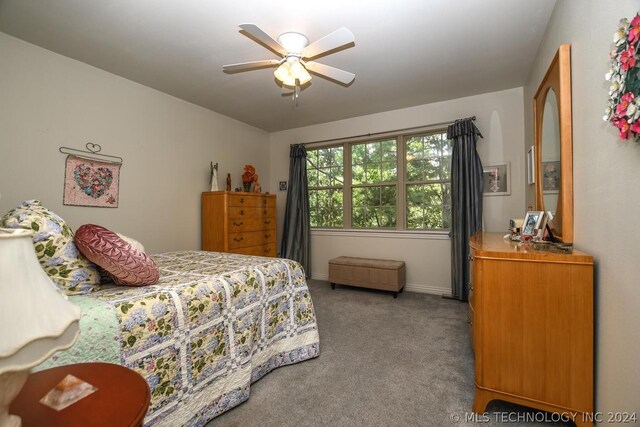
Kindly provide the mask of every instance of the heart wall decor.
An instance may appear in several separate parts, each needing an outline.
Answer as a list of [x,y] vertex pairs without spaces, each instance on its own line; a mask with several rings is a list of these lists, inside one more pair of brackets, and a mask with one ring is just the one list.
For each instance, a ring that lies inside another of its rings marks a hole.
[[118,208],[119,182],[119,178],[120,164],[116,164],[88,159],[71,155],[66,160],[63,204],[77,206],[105,207]]

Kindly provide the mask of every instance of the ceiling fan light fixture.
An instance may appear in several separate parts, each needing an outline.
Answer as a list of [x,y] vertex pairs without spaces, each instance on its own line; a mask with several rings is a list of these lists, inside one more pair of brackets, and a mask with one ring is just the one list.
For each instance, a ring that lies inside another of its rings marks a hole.
[[280,81],[284,83],[285,81],[290,79],[290,64],[288,61],[284,61],[274,72],[274,76]]
[[296,62],[292,62],[289,68],[290,75],[295,79],[299,80],[301,86],[311,80],[311,76],[304,66],[298,61],[294,61]]
[[308,39],[302,34],[295,32],[288,32],[281,34],[278,38],[278,43],[288,51],[286,52],[300,54],[302,51],[309,43]]
[[301,63],[299,59],[295,57],[290,57],[274,71],[274,76],[285,85],[292,87],[296,86],[296,80],[299,81],[298,85],[303,85],[310,81],[312,77]]

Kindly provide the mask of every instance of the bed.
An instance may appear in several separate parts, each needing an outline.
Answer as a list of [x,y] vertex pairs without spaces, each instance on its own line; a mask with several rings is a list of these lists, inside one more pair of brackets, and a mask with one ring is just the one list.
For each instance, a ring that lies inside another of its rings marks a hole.
[[251,384],[276,368],[319,356],[319,338],[314,308],[301,266],[294,261],[215,252],[181,251],[152,256],[162,274],[157,285],[138,287],[109,285],[87,295],[70,296],[69,300],[82,307],[81,333],[76,344],[69,350],[57,353],[35,370],[73,363],[97,361],[121,364],[139,372],[148,382],[151,392],[151,404],[145,420],[145,426],[199,426],[248,399]]

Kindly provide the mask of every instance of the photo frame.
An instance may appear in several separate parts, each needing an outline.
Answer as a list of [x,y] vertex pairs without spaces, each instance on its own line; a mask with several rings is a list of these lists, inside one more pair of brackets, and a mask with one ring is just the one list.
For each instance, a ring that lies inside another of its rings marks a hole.
[[544,222],[544,211],[528,211],[524,219],[521,234],[521,236],[526,236],[535,237],[539,234]]
[[535,147],[531,146],[527,153],[527,183],[530,184],[534,184],[535,182]]
[[560,168],[560,161],[542,161],[542,180],[543,192],[549,194],[558,193],[560,186],[561,169]]
[[483,166],[483,196],[503,196],[510,195],[511,191],[510,174],[510,163],[505,164],[489,165]]

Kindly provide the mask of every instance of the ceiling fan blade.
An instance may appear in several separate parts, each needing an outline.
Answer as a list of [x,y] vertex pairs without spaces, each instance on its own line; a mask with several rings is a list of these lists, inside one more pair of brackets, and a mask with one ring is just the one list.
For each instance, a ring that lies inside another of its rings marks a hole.
[[254,69],[274,66],[279,64],[281,62],[276,59],[271,59],[269,60],[264,60],[233,64],[225,65],[223,67],[223,72],[235,72],[246,71]]
[[260,42],[275,52],[280,53],[283,57],[287,53],[286,49],[270,36],[255,24],[249,24],[240,24],[239,27],[248,33]]
[[302,50],[302,56],[305,58],[312,58],[351,43],[355,43],[355,37],[351,31],[344,27],[339,29],[316,41]]
[[315,62],[305,62],[305,65],[308,70],[317,74],[325,76],[331,79],[339,82],[345,85],[351,84],[355,78],[355,74],[346,71],[322,64]]

